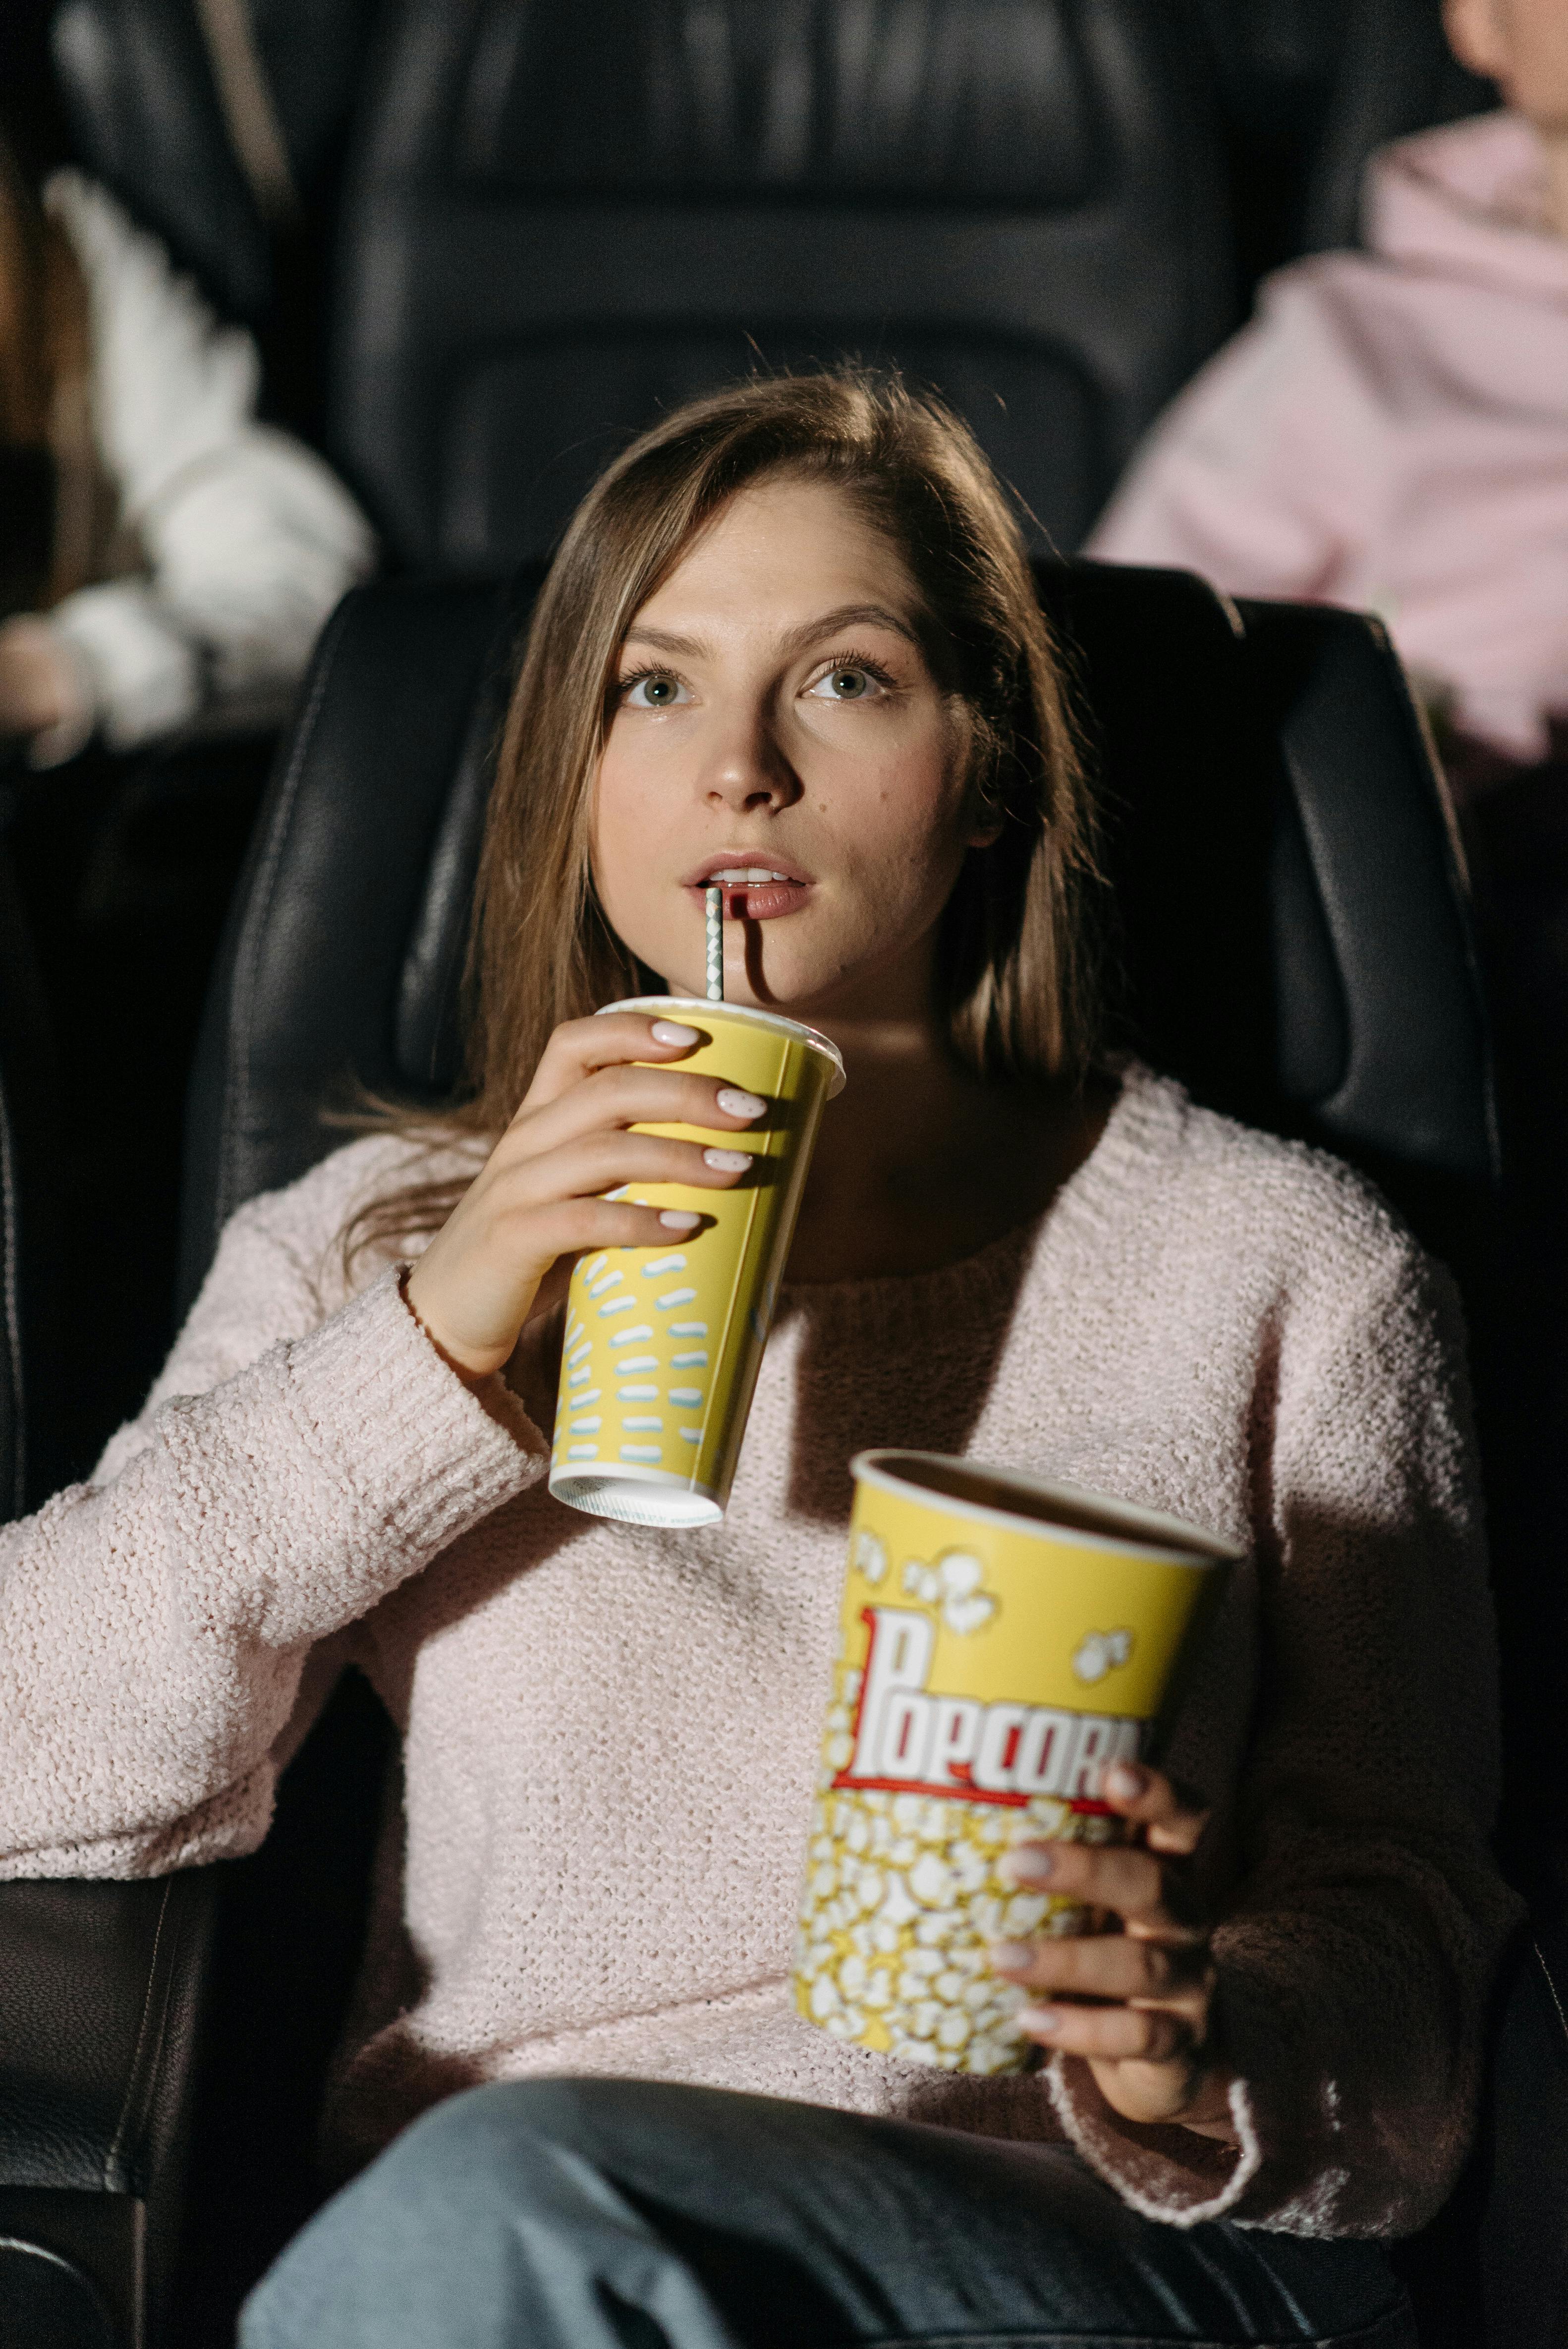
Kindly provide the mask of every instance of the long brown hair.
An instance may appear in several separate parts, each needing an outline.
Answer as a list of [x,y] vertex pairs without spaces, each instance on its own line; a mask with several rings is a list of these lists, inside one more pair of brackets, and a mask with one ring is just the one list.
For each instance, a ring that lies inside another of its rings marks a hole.
[[[589,867],[592,798],[623,641],[635,615],[723,504],[749,483],[783,473],[833,484],[900,549],[918,589],[923,647],[939,683],[965,705],[973,746],[969,781],[976,806],[1001,825],[995,844],[969,852],[944,913],[936,963],[940,1010],[955,1056],[982,1077],[1076,1082],[1094,1051],[1098,1020],[1083,885],[1094,875],[1091,813],[1059,667],[1011,505],[966,426],[938,398],[857,367],[807,376],[753,379],[686,404],[641,437],[606,469],[574,514],[540,595],[501,739],[480,867],[469,971],[468,1084],[459,1103],[441,1121],[407,1117],[401,1129],[432,1143],[499,1135],[515,1112],[554,1027],[654,984],[602,916]],[[377,1202],[349,1226],[345,1253],[439,1226],[463,1185],[452,1181],[412,1185]]]
[[47,606],[86,582],[92,573],[91,509],[99,486],[88,411],[89,321],[87,288],[68,239],[35,197],[6,140],[0,134],[0,449],[52,460],[55,475],[54,512],[46,543],[35,549],[5,548],[5,575],[0,591],[5,612]]

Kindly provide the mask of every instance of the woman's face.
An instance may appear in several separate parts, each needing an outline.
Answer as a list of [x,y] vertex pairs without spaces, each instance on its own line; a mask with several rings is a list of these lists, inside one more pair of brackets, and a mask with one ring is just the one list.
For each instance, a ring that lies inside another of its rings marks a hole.
[[724,889],[726,999],[823,1018],[925,1015],[934,928],[969,846],[995,836],[966,820],[968,722],[963,705],[938,688],[916,638],[917,591],[899,552],[834,488],[780,477],[741,492],[725,507],[638,613],[621,651],[620,682],[595,789],[592,856],[601,905],[618,936],[676,993],[704,993],[706,887]]

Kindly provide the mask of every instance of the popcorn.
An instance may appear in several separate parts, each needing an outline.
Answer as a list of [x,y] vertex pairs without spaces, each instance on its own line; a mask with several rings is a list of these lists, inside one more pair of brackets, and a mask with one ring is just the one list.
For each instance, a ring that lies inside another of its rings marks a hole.
[[[988,2075],[1021,2068],[1033,2052],[1015,2023],[1027,1993],[991,1974],[985,1945],[989,1940],[1094,1930],[1095,1913],[1060,1895],[1020,1890],[999,1872],[1005,1851],[1021,1834],[1100,1842],[1118,1831],[1118,1822],[1043,1799],[1024,1810],[956,1799],[943,1800],[869,1791],[837,1791],[818,1813],[828,1832],[814,1837],[796,1960],[801,2010],[836,2036],[930,2067]],[[903,1825],[912,1828],[905,1865],[895,1864],[898,1841],[877,1866],[859,1857],[875,1849],[878,1831]]]
[[925,1852],[910,1871],[908,1881],[911,1893],[922,1903],[932,1907],[946,1905],[953,1889],[953,1873],[934,1853]]

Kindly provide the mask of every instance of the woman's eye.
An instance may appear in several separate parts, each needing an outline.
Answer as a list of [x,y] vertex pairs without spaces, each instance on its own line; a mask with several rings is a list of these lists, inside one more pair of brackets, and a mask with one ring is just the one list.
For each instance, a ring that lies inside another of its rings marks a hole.
[[666,673],[650,673],[631,680],[623,688],[623,706],[652,709],[664,709],[690,698],[689,691],[677,678]]
[[870,669],[855,665],[844,665],[832,669],[808,690],[812,697],[845,701],[873,698],[882,689],[881,681]]

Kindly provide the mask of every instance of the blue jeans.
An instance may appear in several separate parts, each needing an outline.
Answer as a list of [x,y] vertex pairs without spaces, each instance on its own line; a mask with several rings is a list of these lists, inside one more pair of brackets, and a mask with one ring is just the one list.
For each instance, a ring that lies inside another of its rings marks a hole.
[[1357,2349],[1414,2349],[1415,2333],[1401,2291],[1377,2249],[1364,2243],[1310,2241],[1215,2222],[1183,2230],[1138,2218],[1063,2147],[1032,2147],[799,2104],[641,2081],[555,2079],[480,2087],[428,2113],[307,2225],[251,2298],[241,2323],[241,2349],[823,2349],[902,2343],[1013,2349],[1113,2342],[1127,2349],[1199,2344],[1326,2344]]

